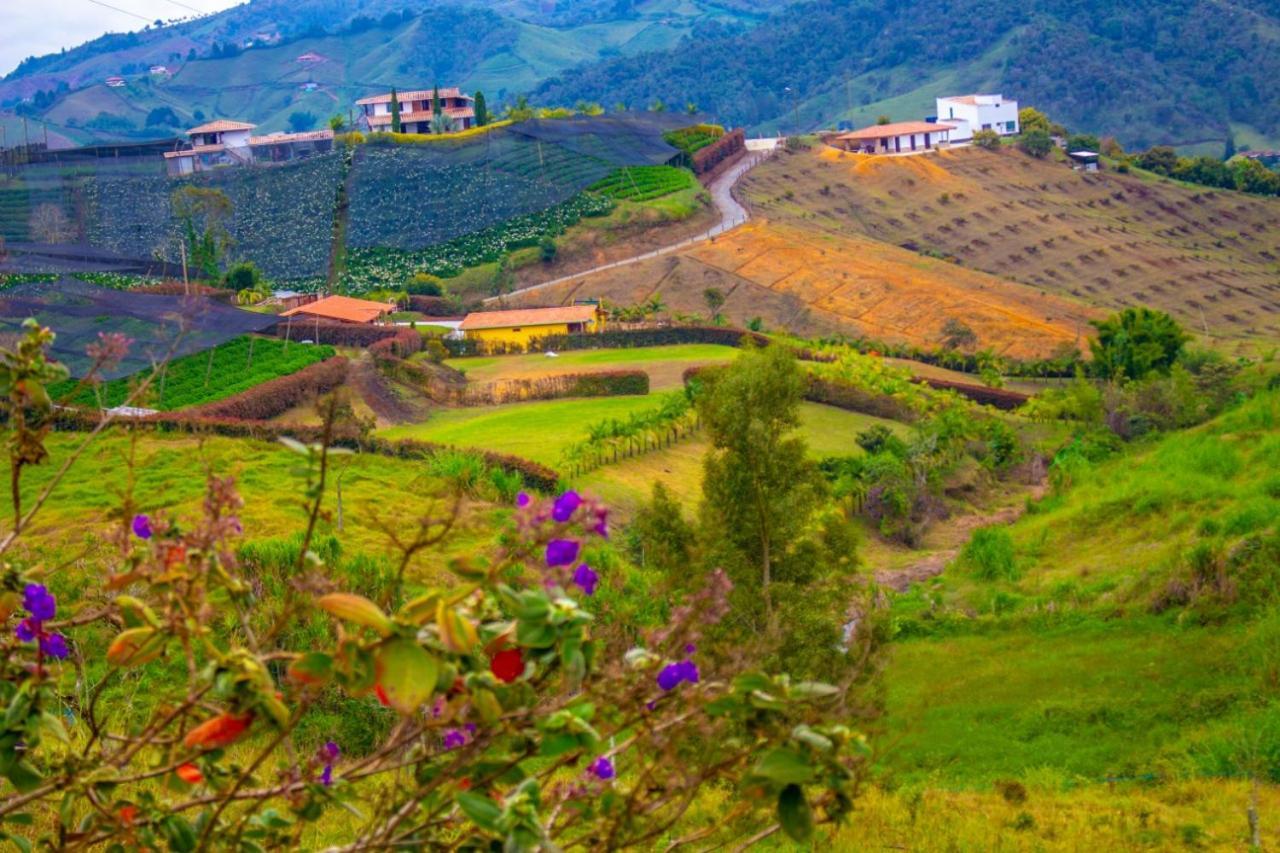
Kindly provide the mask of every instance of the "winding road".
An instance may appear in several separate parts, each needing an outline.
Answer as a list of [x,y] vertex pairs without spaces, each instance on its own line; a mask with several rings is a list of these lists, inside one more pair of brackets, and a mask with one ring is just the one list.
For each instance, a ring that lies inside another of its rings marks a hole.
[[753,150],[749,148],[746,156],[721,175],[714,179],[707,189],[720,216],[719,222],[705,232],[664,247],[515,290],[501,296],[487,298],[484,303],[492,303],[509,297],[531,293],[608,270],[637,263],[671,253],[713,238],[747,222],[750,217],[749,211],[733,196],[733,189],[742,176],[760,162],[772,155],[774,147]]

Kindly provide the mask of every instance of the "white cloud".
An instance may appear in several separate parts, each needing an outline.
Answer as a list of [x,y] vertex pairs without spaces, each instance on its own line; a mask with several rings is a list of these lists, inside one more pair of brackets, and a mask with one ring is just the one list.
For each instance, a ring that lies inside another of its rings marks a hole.
[[118,11],[84,0],[0,0],[0,75],[8,74],[27,56],[38,56],[76,46],[105,33],[134,31],[146,26],[147,21],[166,20],[194,15],[186,6],[213,13],[236,5],[244,0],[180,0],[179,4],[166,0],[101,0],[109,5],[125,11]]

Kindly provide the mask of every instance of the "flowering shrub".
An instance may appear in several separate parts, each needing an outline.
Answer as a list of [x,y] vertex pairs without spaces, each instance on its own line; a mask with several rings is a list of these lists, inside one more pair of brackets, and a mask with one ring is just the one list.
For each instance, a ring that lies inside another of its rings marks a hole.
[[[135,505],[128,493],[109,536],[114,553],[81,600],[57,601],[37,573],[6,564],[1,578],[0,775],[16,790],[0,802],[1,831],[21,847],[124,845],[181,850],[297,848],[308,824],[343,834],[354,850],[379,847],[532,849],[651,846],[656,841],[719,843],[780,829],[798,841],[812,837],[815,825],[846,818],[867,763],[865,743],[857,731],[828,720],[838,689],[747,669],[733,672],[722,658],[699,649],[706,628],[726,616],[730,585],[724,573],[709,573],[704,587],[628,650],[601,642],[591,602],[610,576],[591,564],[611,532],[606,508],[571,491],[547,501],[520,494],[512,523],[489,558],[454,561],[446,585],[414,588],[402,568],[421,544],[439,541],[449,526],[431,515],[407,524],[400,570],[384,580],[376,600],[341,589],[315,533],[336,449],[287,441],[301,461],[303,520],[296,562],[253,574],[237,557],[240,500],[231,479],[209,476],[200,517],[181,521]],[[356,703],[381,735],[359,749],[327,736],[305,744],[305,728],[334,701]],[[711,827],[688,827],[680,822],[701,788],[733,785],[739,793]],[[37,351],[0,360],[0,386],[17,373],[32,375]]]

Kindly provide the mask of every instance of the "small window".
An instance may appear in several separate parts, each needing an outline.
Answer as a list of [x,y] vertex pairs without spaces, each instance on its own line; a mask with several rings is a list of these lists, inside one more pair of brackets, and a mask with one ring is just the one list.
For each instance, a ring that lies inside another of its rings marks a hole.
[[523,330],[519,327],[515,327],[510,330],[513,332],[520,332]]

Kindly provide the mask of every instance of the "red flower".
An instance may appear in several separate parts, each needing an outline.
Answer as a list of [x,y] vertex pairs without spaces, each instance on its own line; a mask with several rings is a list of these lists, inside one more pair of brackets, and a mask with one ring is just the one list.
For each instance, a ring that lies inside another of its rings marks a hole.
[[472,785],[471,779],[469,777],[465,777],[460,780],[458,784],[458,788],[463,791],[467,791],[471,789]]
[[176,775],[183,781],[189,784],[200,784],[204,779],[203,774],[197,766],[189,762],[181,765],[176,768]]
[[490,669],[496,678],[505,683],[512,683],[523,674],[525,666],[520,648],[510,648],[499,652],[491,658]]
[[375,693],[381,705],[385,707],[390,707],[391,703],[389,698],[381,684],[375,684]]
[[137,816],[138,810],[136,806],[130,804],[121,807],[118,811],[118,816],[122,824],[126,826],[132,826],[133,823]]

